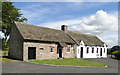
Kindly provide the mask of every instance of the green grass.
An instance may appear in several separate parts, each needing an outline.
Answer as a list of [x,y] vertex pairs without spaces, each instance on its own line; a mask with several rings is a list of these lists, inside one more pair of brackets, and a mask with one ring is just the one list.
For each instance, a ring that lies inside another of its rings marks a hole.
[[96,62],[93,62],[85,60],[78,59],[74,58],[69,58],[67,59],[58,59],[44,60],[29,60],[29,62],[36,63],[44,64],[53,65],[57,65],[70,66],[84,66],[97,67],[104,67],[107,65]]

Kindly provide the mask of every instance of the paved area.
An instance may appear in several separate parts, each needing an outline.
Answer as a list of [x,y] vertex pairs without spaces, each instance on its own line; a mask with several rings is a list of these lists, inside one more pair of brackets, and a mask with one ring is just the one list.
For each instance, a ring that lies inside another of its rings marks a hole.
[[84,67],[69,67],[57,66],[53,66],[40,64],[36,64],[24,62],[7,62],[2,64],[2,72],[5,73],[118,73],[118,62],[117,60],[106,58],[108,59],[84,59],[86,60],[100,62],[108,65],[108,66],[106,69],[105,67],[103,68]]

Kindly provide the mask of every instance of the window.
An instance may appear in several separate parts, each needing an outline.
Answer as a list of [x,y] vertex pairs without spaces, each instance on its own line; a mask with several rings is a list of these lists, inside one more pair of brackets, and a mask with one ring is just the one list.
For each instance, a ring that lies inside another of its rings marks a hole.
[[104,49],[104,54],[105,52],[105,47]]
[[40,54],[44,54],[43,53],[44,48],[40,48]]
[[89,47],[87,47],[87,53],[89,53]]
[[54,47],[50,46],[50,52],[54,52]]
[[50,52],[53,52],[53,48],[50,48]]
[[43,51],[45,49],[41,48],[40,47],[40,51]]
[[79,50],[78,48],[78,52],[79,54]]
[[92,53],[94,53],[94,48],[92,48]]
[[97,54],[98,52],[98,47],[97,49]]
[[101,47],[101,52],[103,50]]
[[68,47],[67,50],[67,52],[70,52],[70,47]]

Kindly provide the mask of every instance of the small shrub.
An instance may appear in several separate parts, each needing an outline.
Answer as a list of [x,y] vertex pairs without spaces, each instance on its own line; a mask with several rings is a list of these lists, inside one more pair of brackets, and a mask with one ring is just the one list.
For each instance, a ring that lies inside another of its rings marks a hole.
[[112,47],[111,51],[112,49],[111,53],[116,57],[114,58],[120,60],[120,46],[115,46],[113,47]]

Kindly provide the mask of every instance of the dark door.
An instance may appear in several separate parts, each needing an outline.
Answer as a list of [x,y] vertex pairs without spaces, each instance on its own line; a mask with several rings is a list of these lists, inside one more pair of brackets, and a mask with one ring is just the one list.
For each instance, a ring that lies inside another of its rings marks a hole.
[[81,50],[80,57],[83,58],[83,47],[81,47]]
[[102,47],[100,50],[100,56],[102,56]]
[[62,48],[60,48],[59,51],[59,57],[62,58]]
[[36,47],[28,47],[28,57],[29,61],[31,59],[36,59]]

